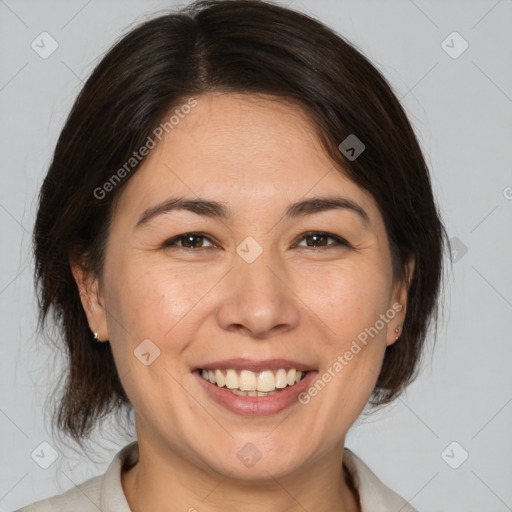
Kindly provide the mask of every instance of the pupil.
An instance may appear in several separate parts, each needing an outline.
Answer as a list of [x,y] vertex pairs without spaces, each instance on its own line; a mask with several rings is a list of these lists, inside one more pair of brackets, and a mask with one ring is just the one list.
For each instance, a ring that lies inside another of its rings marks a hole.
[[188,246],[189,242],[191,246],[196,247],[197,247],[198,244],[193,242],[194,238],[196,241],[202,237],[195,235],[190,235],[185,239],[186,241],[187,248],[189,245]]
[[[311,244],[307,244],[310,246],[314,245],[316,246],[318,242],[318,239],[324,239],[325,237],[326,236],[315,234],[314,235],[310,235],[310,239],[314,239],[316,241]],[[322,245],[324,245],[323,243]]]

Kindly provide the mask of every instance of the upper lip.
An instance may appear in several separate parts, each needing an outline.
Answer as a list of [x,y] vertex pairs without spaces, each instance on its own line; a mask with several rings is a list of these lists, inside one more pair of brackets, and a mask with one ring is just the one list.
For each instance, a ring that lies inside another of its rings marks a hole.
[[313,366],[287,359],[278,359],[254,360],[243,358],[232,358],[198,365],[196,369],[210,370],[221,369],[249,370],[255,372],[259,372],[270,369],[294,369],[302,371],[307,371],[314,370]]

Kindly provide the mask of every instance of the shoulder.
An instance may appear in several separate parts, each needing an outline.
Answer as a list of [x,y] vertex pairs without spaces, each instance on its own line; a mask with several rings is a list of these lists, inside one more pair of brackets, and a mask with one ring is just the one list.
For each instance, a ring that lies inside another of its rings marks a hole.
[[131,465],[138,456],[138,447],[137,442],[131,442],[116,454],[106,472],[70,489],[62,494],[38,501],[20,509],[15,512],[70,512],[97,512],[101,510],[107,510],[113,512],[131,512],[123,491],[121,480],[121,471],[124,464]]
[[344,451],[343,461],[354,480],[354,484],[358,491],[360,499],[362,512],[373,512],[378,509],[381,512],[395,512],[399,510],[402,512],[417,512],[406,500],[387,487],[357,455],[347,448]]
[[85,512],[101,510],[101,490],[104,478],[104,474],[93,478],[61,494],[45,499],[36,502],[20,509],[15,512],[63,512],[71,510],[75,512]]

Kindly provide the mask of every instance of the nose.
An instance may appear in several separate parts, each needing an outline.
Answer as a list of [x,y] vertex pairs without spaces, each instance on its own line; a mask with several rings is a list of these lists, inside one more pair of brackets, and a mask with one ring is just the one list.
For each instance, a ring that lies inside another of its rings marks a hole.
[[221,294],[220,303],[216,310],[217,320],[222,329],[259,339],[264,339],[293,329],[298,325],[300,317],[300,300],[294,292],[290,277],[286,273],[284,268],[264,252],[254,262],[248,263],[241,258],[235,258],[234,268],[229,272],[223,285],[226,292]]

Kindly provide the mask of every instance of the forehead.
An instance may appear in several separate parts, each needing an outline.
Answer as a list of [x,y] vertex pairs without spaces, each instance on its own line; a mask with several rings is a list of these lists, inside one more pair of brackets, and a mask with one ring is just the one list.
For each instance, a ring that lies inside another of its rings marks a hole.
[[141,167],[131,179],[121,197],[120,204],[128,202],[132,211],[138,211],[171,196],[205,196],[218,198],[230,204],[234,211],[271,208],[280,203],[288,203],[304,196],[339,193],[358,201],[371,213],[375,207],[372,197],[348,178],[331,160],[321,145],[312,122],[300,107],[277,98],[249,95],[212,93],[199,96],[195,107],[179,117],[175,117],[175,123],[151,151]]

